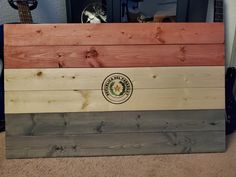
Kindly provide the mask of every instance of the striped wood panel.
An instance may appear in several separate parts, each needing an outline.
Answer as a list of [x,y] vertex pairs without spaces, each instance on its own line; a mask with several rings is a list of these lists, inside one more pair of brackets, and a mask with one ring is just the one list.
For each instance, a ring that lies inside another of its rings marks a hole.
[[[225,151],[224,92],[224,30],[223,23],[208,24],[204,23],[177,23],[167,24],[151,23],[149,24],[82,24],[28,25],[5,25],[5,100],[6,122],[6,153],[8,158],[55,157],[147,154],[172,153],[219,152]],[[110,74],[115,72],[123,73],[131,79],[134,89],[132,96],[127,102],[117,105],[110,103],[103,97],[101,87],[103,80]]]
[[224,66],[224,44],[208,44],[206,45],[148,45],[110,46],[43,46],[11,47],[5,47],[5,69],[12,68],[72,68],[83,67],[88,68],[93,67],[117,67],[152,67],[159,66],[163,67],[178,66]]
[[10,24],[4,25],[4,34],[5,46],[29,46],[58,45],[63,45],[61,46],[70,45],[109,45],[152,44],[224,44],[224,23],[167,23],[150,23],[136,24],[132,23],[133,24],[62,24],[57,24],[53,25],[49,24],[20,25]]

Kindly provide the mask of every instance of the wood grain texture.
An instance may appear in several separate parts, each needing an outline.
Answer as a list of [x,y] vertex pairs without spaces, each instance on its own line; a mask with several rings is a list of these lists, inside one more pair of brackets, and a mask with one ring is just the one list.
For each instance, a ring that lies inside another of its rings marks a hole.
[[224,66],[224,44],[209,44],[207,45],[146,45],[114,46],[46,46],[12,47],[5,47],[5,69],[12,68],[79,68],[83,67],[87,68],[116,67],[155,67],[162,66],[160,67],[181,66]]
[[133,24],[56,24],[52,25],[48,24],[28,24],[24,25],[10,24],[4,25],[5,43],[6,46],[30,46],[53,45],[118,45],[141,44],[224,44],[224,23],[149,23],[137,24],[131,23]]
[[197,110],[195,111],[145,111],[123,112],[103,112],[81,113],[66,113],[44,114],[6,114],[6,121],[7,124],[6,131],[7,136],[34,136],[69,135],[92,134],[123,133],[133,133],[137,132],[144,133],[170,132],[181,131],[225,131],[225,110]]
[[5,113],[33,113],[78,112],[89,112],[112,111],[125,111],[148,110],[178,110],[211,109],[225,109],[225,93],[224,88],[188,88],[186,89],[138,89],[134,91],[131,97],[127,102],[118,105],[108,102],[103,96],[101,90],[86,90],[64,91],[5,91]]
[[6,146],[6,152],[7,158],[20,158],[53,157],[87,156],[121,155],[150,154],[180,153],[212,152],[223,152],[225,149],[225,138],[224,131],[203,131],[199,132],[180,132],[148,133],[102,134],[88,134],[71,136],[19,136],[7,137]]
[[84,68],[50,69],[5,69],[4,73],[5,79],[5,91],[41,90],[84,90],[100,90],[104,79],[109,75],[113,73],[122,73],[129,77],[133,85],[134,89],[173,88],[224,88],[224,78],[225,68],[222,66],[214,67],[174,67],[130,68],[95,68],[97,69],[90,68],[82,69]]

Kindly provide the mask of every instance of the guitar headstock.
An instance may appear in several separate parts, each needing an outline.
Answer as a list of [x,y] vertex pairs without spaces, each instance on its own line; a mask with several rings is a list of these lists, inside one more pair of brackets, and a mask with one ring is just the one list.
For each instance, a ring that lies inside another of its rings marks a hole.
[[12,8],[13,6],[14,9],[18,9],[18,4],[21,3],[26,3],[29,7],[30,10],[34,10],[37,6],[38,4],[37,0],[8,0],[8,1]]

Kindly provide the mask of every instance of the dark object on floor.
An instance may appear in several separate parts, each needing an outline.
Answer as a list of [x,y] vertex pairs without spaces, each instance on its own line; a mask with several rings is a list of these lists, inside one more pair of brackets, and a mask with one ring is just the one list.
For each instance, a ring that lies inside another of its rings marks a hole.
[[236,83],[236,68],[232,67],[231,67],[227,69],[226,78],[226,111],[227,115],[226,122],[226,133],[229,134],[236,130],[236,103],[233,91],[233,89]]
[[5,130],[5,121],[4,120],[0,120],[0,132],[6,131]]
[[177,22],[205,22],[206,20],[208,5],[208,0],[178,0],[177,3]]

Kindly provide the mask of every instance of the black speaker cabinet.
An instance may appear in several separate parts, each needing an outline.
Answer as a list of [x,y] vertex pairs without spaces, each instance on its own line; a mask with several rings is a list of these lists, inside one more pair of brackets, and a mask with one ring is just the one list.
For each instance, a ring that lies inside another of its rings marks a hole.
[[177,3],[177,22],[205,22],[206,20],[207,15],[208,5],[209,0],[178,0]]

